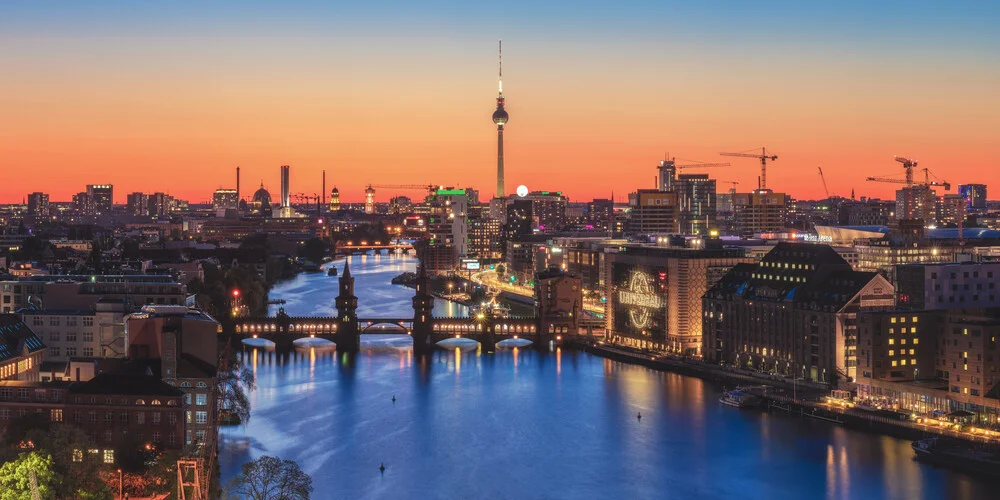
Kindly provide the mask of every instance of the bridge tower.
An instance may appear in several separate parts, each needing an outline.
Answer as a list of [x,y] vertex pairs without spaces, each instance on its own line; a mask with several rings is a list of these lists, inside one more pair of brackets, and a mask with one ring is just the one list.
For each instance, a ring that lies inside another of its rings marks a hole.
[[335,341],[339,352],[357,353],[360,348],[360,329],[357,315],[358,299],[354,294],[354,279],[351,275],[349,267],[349,257],[345,262],[344,270],[339,279],[339,294],[336,298],[336,307],[338,311],[337,323],[337,331],[335,335]]
[[435,347],[433,333],[434,325],[433,314],[434,298],[430,293],[429,280],[422,258],[418,266],[418,270],[415,282],[415,294],[412,300],[412,304],[414,311],[413,325],[411,334],[413,339],[414,353],[420,355],[432,353]]

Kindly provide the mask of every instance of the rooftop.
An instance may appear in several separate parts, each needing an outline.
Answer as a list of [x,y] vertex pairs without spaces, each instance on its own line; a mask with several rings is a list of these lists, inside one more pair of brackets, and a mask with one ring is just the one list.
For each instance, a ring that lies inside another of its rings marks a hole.
[[74,383],[70,388],[70,394],[128,395],[182,396],[184,392],[164,382],[156,376],[146,375],[128,375],[103,373],[86,382]]

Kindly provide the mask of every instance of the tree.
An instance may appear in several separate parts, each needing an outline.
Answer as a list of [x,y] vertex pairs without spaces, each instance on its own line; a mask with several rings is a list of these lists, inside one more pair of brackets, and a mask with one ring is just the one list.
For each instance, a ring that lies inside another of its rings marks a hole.
[[298,250],[300,256],[316,264],[322,263],[323,259],[327,253],[327,246],[325,242],[318,238],[311,238],[303,243]]
[[246,366],[242,364],[234,352],[230,362],[230,369],[218,372],[218,383],[220,394],[219,407],[238,419],[245,426],[251,417],[251,404],[246,392],[255,390],[256,382],[254,373]]
[[51,458],[48,454],[43,454],[38,452],[20,453],[17,459],[6,463],[0,468],[0,500],[33,500],[33,490],[37,491],[37,498],[48,500],[55,498],[54,485],[58,484],[58,478],[52,469]]
[[309,499],[313,489],[311,477],[300,469],[299,465],[291,460],[282,460],[276,457],[268,456],[263,456],[258,459],[244,464],[241,469],[241,474],[232,480],[227,489],[229,495],[256,500],[288,500]]

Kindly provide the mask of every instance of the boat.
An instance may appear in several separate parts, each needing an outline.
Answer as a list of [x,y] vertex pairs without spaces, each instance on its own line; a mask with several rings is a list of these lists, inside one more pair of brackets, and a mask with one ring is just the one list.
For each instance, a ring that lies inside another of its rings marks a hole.
[[755,407],[758,401],[754,395],[746,393],[739,389],[728,391],[718,400],[723,404],[732,407],[741,408],[750,408]]
[[479,317],[480,314],[495,318],[506,318],[511,316],[511,312],[510,308],[493,300],[477,305],[470,306],[470,313],[472,317]]
[[338,271],[336,267],[332,266],[330,266],[327,272],[328,276],[338,276]]
[[933,437],[915,441],[911,444],[916,460],[929,464],[971,472],[975,472],[996,477],[1000,476],[1000,452],[995,448],[974,447],[971,443],[943,439],[939,437]]

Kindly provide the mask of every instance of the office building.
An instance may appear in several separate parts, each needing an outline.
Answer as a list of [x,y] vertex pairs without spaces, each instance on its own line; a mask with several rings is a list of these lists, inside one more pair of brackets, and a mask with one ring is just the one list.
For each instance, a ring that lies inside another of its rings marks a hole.
[[238,194],[236,189],[227,189],[219,188],[213,194],[213,210],[228,210],[226,209],[236,210],[238,206]]
[[1000,276],[1000,262],[994,261],[969,262],[914,263],[896,266],[894,279],[897,295],[897,305],[900,309],[921,311],[960,308],[987,308],[1000,306],[1000,290],[997,290],[996,281]]
[[763,189],[747,193],[737,193],[732,196],[734,229],[739,236],[750,237],[761,234],[783,233],[786,227],[788,209],[786,195],[782,193],[776,193],[768,189]]
[[93,199],[87,192],[80,192],[72,196],[72,205],[75,212],[80,215],[92,215],[95,211]]
[[172,211],[174,207],[174,198],[166,193],[157,192],[148,196],[148,215],[154,217],[159,217],[169,215]]
[[716,180],[709,178],[707,174],[681,174],[674,182],[673,188],[677,196],[679,229],[682,234],[697,235],[708,235],[709,229],[715,227],[716,213]]
[[673,192],[668,192],[652,189],[641,189],[629,195],[630,215],[630,232],[640,234],[661,234],[678,232],[677,194]]
[[532,228],[541,231],[557,231],[563,229],[566,224],[566,212],[568,203],[568,199],[560,192],[556,191],[533,191],[523,197],[513,198],[512,201],[521,200],[529,200],[532,205],[531,213],[532,219]]
[[828,245],[780,242],[757,264],[738,264],[705,294],[703,311],[704,355],[706,361],[737,366],[741,368],[799,377],[829,386],[856,379],[857,357],[857,334],[856,319],[859,312],[891,309],[894,305],[894,287],[879,273],[856,271]]
[[509,201],[506,207],[505,239],[509,241],[515,241],[529,237],[533,234],[533,203],[529,200],[520,198],[516,198]]
[[126,310],[124,300],[98,299],[92,308],[81,310],[41,309],[30,309],[22,310],[22,319],[47,346],[43,360],[47,362],[68,363],[72,358],[113,357],[122,357],[126,354],[123,320]]
[[590,229],[605,231],[613,228],[614,220],[614,205],[612,199],[596,199],[588,203],[586,209],[586,221]]

